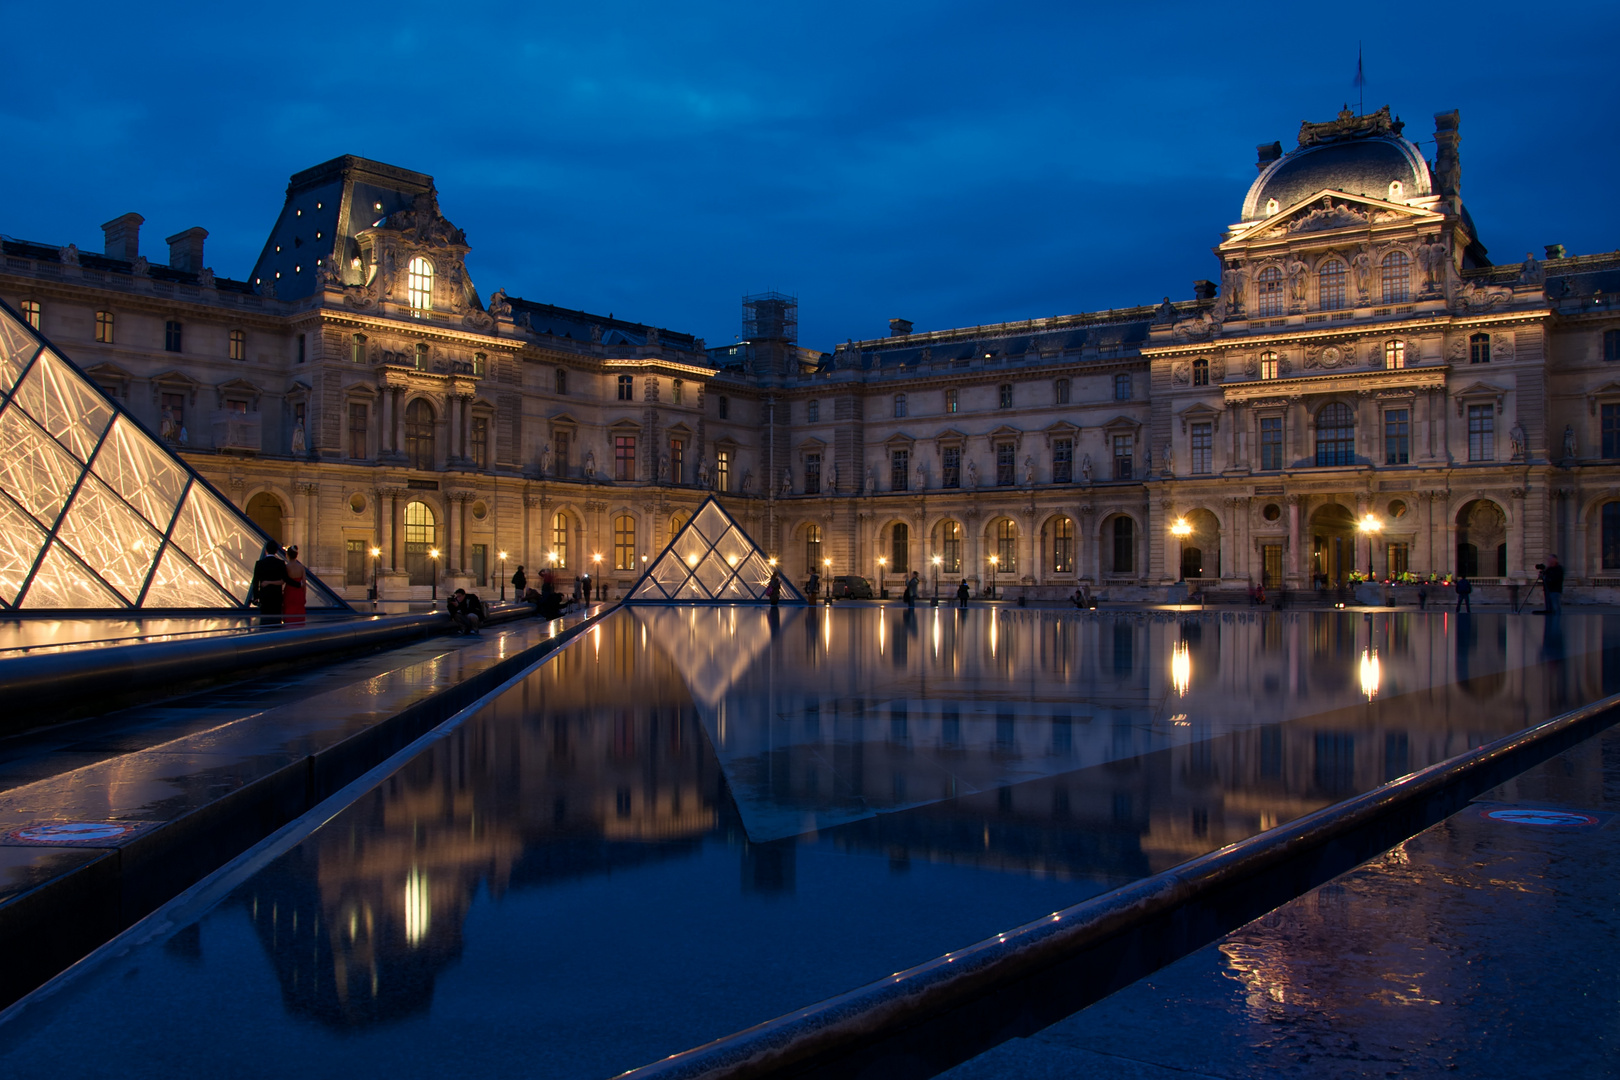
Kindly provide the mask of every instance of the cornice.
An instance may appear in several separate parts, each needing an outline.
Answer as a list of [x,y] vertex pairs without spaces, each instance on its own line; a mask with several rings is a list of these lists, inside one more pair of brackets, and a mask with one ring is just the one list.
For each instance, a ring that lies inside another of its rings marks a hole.
[[1419,390],[1445,388],[1450,370],[1449,365],[1439,365],[1429,368],[1382,369],[1324,375],[1293,376],[1274,379],[1247,381],[1221,387],[1224,402],[1244,402],[1260,399],[1343,392],[1347,387],[1367,392],[1395,389]]

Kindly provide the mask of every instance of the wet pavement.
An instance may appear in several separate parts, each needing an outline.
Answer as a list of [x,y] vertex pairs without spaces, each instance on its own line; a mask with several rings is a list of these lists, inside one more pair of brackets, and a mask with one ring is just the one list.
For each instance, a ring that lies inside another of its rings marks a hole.
[[530,676],[277,857],[230,870],[217,903],[187,911],[150,940],[91,966],[45,1000],[9,1012],[0,1027],[0,1071],[129,1077],[228,1072],[245,1076],[518,1072],[567,1078],[612,1075],[860,985],[1281,823],[1599,697],[1620,685],[1620,618],[1572,614],[1554,623],[1528,616],[1389,613],[1096,613],[847,607],[834,609],[670,608],[622,610],[536,668]]
[[1477,799],[1471,806],[1371,862],[1031,1038],[1014,1040],[943,1075],[946,1080],[991,1080],[1102,1077],[1147,1080],[1272,1077],[1506,1077],[1608,1078],[1620,1075],[1620,826],[1620,730],[1613,728]]

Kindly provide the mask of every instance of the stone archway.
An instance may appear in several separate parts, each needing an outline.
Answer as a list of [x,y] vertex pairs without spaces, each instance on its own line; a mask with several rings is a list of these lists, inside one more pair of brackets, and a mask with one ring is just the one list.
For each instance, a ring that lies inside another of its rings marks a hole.
[[1314,581],[1325,586],[1343,586],[1348,580],[1349,573],[1354,569],[1356,526],[1352,511],[1339,503],[1329,503],[1320,507],[1311,514],[1310,523],[1312,560],[1311,573]]
[[283,544],[284,518],[284,508],[278,497],[269,492],[260,492],[249,499],[245,509],[247,515],[270,539]]
[[1180,575],[1182,579],[1220,578],[1221,574],[1220,553],[1220,523],[1213,513],[1203,508],[1187,512],[1182,519],[1193,529],[1181,542],[1181,560]]
[[1505,577],[1507,573],[1507,518],[1501,507],[1490,499],[1474,499],[1459,508],[1456,519],[1457,573],[1469,577]]

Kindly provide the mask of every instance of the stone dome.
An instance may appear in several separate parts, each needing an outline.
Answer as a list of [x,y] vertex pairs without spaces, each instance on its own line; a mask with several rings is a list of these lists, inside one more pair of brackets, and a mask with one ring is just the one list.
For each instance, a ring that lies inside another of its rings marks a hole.
[[1432,194],[1433,185],[1429,167],[1418,148],[1399,134],[1398,128],[1322,139],[1305,144],[1307,138],[1318,138],[1309,129],[1330,125],[1303,125],[1302,145],[1268,165],[1251,186],[1243,206],[1242,221],[1264,219],[1269,203],[1275,199],[1277,213],[1325,189],[1391,201],[1405,201]]

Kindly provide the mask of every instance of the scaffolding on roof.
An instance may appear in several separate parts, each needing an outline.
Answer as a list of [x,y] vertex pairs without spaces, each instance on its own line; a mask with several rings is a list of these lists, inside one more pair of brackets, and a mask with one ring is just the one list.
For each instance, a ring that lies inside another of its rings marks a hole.
[[797,340],[798,322],[797,317],[798,297],[773,291],[743,296],[742,336],[746,340],[775,340],[792,342]]

